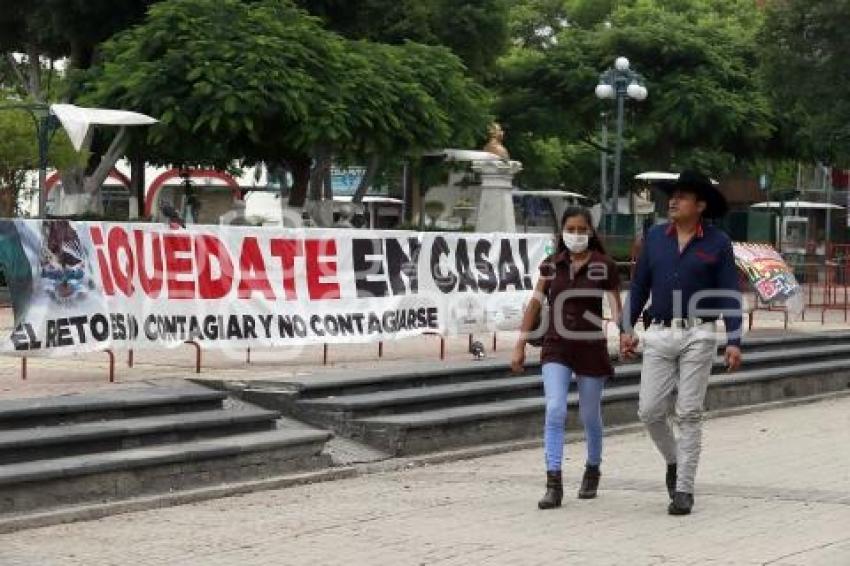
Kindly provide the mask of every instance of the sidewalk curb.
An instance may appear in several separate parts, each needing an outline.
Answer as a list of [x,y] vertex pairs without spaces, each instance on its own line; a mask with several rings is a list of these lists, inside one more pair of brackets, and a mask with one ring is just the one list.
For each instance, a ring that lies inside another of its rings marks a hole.
[[[415,468],[456,462],[517,451],[541,448],[542,439],[533,439],[486,445],[424,455],[389,459],[376,462],[357,464],[292,475],[282,476],[253,481],[227,484],[173,493],[155,495],[114,502],[74,506],[38,513],[0,518],[0,534],[75,522],[95,520],[110,516],[201,502],[221,498],[324,482],[356,478],[373,474],[397,472]],[[850,396],[849,389],[793,399],[705,412],[704,419],[714,419],[742,415],[821,402]],[[605,436],[615,436],[643,431],[643,424],[637,422],[605,428]],[[583,441],[583,433],[569,432],[564,439],[567,444]]]

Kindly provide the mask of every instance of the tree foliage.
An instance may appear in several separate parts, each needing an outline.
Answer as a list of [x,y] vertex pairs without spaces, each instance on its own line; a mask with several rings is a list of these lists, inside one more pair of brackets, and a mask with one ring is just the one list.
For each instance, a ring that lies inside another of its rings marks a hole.
[[156,162],[225,165],[234,159],[301,162],[318,153],[359,157],[377,152],[398,154],[454,144],[471,144],[488,121],[486,92],[467,76],[462,62],[446,48],[407,43],[396,46],[348,40],[323,28],[321,22],[285,0],[264,0],[246,5],[238,0],[169,0],[153,5],[144,23],[119,34],[102,46],[103,61],[86,75],[84,103],[129,108],[158,117],[162,122],[148,131],[146,154]]
[[850,86],[850,70],[846,63],[850,54],[850,44],[845,36],[850,25],[850,3],[846,0],[783,0],[768,3],[764,28],[760,36],[762,66],[766,80],[781,117],[781,130],[786,144],[802,149],[808,157],[828,162],[836,162],[846,166],[850,163],[850,101],[843,94]]
[[508,7],[510,3],[506,0],[433,0],[425,2],[418,0],[298,0],[298,4],[323,20],[330,29],[350,39],[361,39],[379,43],[400,44],[410,41],[430,45],[446,46],[459,56],[471,73],[478,78],[488,78],[497,59],[508,46]]
[[502,62],[504,81],[498,113],[510,130],[509,145],[526,164],[526,183],[542,186],[550,185],[586,188],[597,184],[599,152],[580,150],[580,146],[598,142],[601,112],[615,113],[612,102],[596,100],[593,92],[600,72],[612,65],[615,58],[623,54],[645,78],[650,95],[644,103],[627,102],[624,178],[640,169],[702,167],[717,175],[737,168],[764,151],[776,131],[771,105],[754,71],[758,66],[756,38],[760,15],[742,0],[622,0],[606,15],[599,14],[598,3],[575,0],[566,6],[569,24],[545,50],[518,46]]
[[[27,188],[27,176],[39,167],[39,159],[35,123],[33,117],[24,110],[10,110],[6,104],[0,101],[0,217],[10,217],[18,214],[18,198]],[[74,150],[63,130],[54,135],[48,154],[49,162],[59,167],[67,166],[79,163],[82,158]]]

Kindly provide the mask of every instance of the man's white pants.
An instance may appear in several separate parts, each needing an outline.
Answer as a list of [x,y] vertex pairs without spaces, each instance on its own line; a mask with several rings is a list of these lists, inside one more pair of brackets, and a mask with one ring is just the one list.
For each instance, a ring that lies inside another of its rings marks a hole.
[[[668,464],[677,463],[677,491],[692,493],[701,449],[702,417],[705,396],[712,365],[717,349],[714,323],[706,323],[686,329],[665,327],[661,325],[651,325],[644,336],[644,348],[638,411],[640,420],[645,424],[654,443]],[[670,421],[674,389],[678,389],[675,405],[675,414],[679,427],[679,438],[677,443]]]

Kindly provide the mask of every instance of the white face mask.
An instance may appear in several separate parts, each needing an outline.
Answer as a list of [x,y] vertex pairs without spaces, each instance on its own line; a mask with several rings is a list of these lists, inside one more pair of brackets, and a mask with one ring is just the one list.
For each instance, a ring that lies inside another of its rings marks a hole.
[[568,250],[573,253],[583,253],[588,249],[589,241],[589,235],[585,234],[576,234],[565,232],[562,233],[563,240]]

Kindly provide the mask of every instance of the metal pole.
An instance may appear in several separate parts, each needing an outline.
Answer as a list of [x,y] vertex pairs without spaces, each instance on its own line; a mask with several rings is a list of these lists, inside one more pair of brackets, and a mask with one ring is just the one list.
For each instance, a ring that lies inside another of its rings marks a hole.
[[39,190],[38,203],[38,217],[42,219],[46,218],[47,205],[46,171],[48,162],[49,136],[49,114],[36,119],[39,160],[39,179],[38,184]]
[[625,92],[618,83],[616,86],[617,106],[617,132],[614,171],[613,188],[614,214],[612,220],[612,231],[615,236],[617,235],[617,219],[619,195],[621,167],[622,144],[623,132],[623,120]]
[[607,115],[606,111],[601,113],[602,123],[601,142],[604,150],[600,152],[600,189],[601,219],[602,219],[601,226],[603,232],[605,229],[605,218],[609,212],[608,199],[607,160],[608,138]]
[[824,166],[822,171],[824,187],[826,192],[826,201],[827,205],[826,212],[825,241],[825,253],[827,253],[831,245],[831,210],[829,206],[832,202],[831,194],[832,184],[831,179],[829,179],[829,167]]

